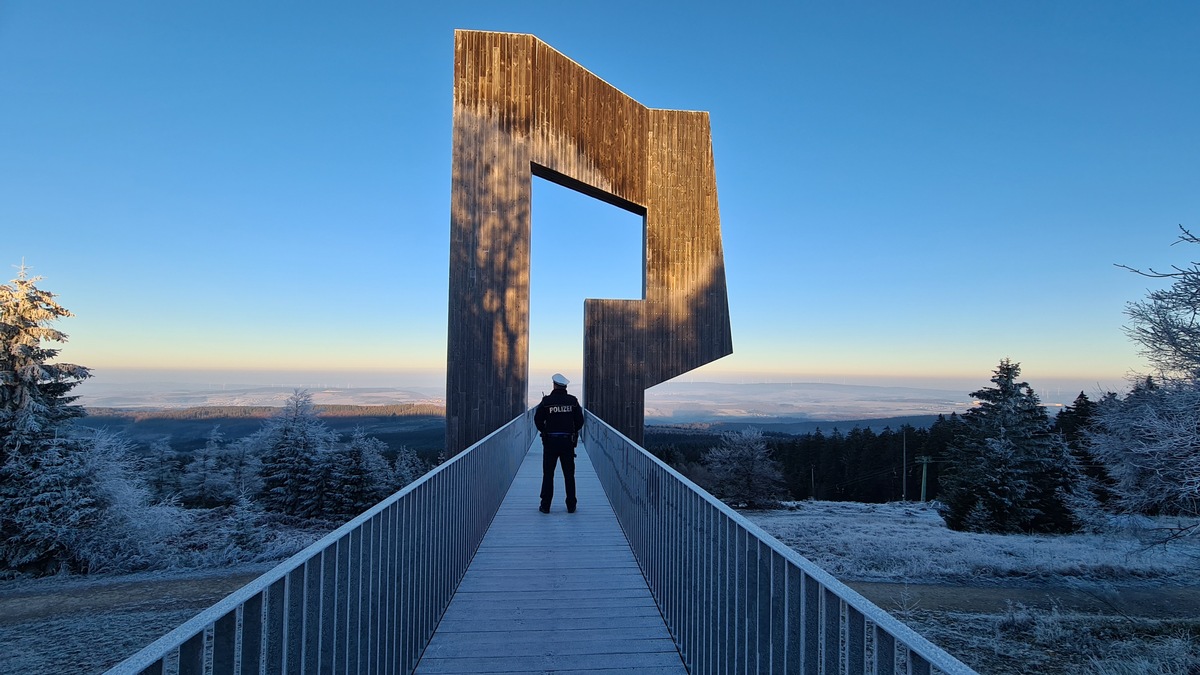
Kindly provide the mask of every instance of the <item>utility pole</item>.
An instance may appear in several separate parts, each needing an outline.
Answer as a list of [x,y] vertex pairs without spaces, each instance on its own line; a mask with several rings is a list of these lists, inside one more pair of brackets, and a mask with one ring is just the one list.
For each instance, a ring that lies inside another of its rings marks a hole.
[[922,503],[926,501],[926,496],[927,474],[928,465],[933,459],[929,456],[919,456],[915,459],[922,464],[921,498]]

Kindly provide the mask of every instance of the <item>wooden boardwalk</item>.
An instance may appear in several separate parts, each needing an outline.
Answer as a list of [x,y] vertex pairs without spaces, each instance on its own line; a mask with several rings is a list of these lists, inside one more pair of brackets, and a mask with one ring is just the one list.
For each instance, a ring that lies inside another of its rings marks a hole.
[[419,673],[532,673],[685,674],[683,664],[581,443],[577,451],[578,512],[569,515],[565,509],[561,470],[556,475],[555,502],[549,515],[538,512],[542,456],[541,441],[536,439],[415,672]]

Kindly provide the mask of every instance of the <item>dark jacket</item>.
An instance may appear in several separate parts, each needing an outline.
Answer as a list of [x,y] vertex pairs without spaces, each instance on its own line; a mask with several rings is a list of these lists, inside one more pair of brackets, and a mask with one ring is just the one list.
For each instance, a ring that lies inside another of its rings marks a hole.
[[556,388],[548,395],[543,397],[535,412],[534,419],[535,426],[545,439],[548,436],[562,438],[570,438],[573,442],[577,439],[577,435],[584,423],[584,416],[582,407],[576,397],[567,393],[566,389]]

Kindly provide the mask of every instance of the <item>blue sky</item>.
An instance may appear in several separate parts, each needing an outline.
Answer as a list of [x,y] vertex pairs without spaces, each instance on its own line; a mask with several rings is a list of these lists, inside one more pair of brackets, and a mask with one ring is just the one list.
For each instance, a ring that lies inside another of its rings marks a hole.
[[[418,10],[397,2],[0,2],[0,263],[13,267],[23,260],[76,316],[58,326],[71,336],[62,356],[111,379],[128,369],[208,369],[230,374],[325,372],[350,382],[440,382],[445,365],[453,29],[530,32],[649,107],[707,110],[711,118],[736,353],[687,376],[696,379],[983,385],[1001,357],[1019,361],[1034,387],[1111,388],[1145,365],[1121,330],[1125,302],[1141,298],[1152,283],[1113,266],[1165,267],[1200,257],[1172,244],[1179,224],[1200,228],[1200,4],[1188,2],[639,3],[431,3]],[[640,222],[630,215],[549,184],[535,184],[531,362],[534,372],[580,373],[583,297],[636,297],[640,291]]]

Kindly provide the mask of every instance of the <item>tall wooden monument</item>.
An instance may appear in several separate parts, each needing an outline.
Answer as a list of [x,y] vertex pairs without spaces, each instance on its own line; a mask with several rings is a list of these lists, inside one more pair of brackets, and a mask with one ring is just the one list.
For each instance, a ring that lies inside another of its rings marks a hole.
[[456,454],[527,409],[532,175],[538,176],[644,216],[644,290],[642,300],[585,300],[584,406],[638,443],[643,439],[645,389],[732,353],[732,346],[709,120],[706,112],[648,109],[531,35],[456,30],[455,45],[447,396],[447,452]]

